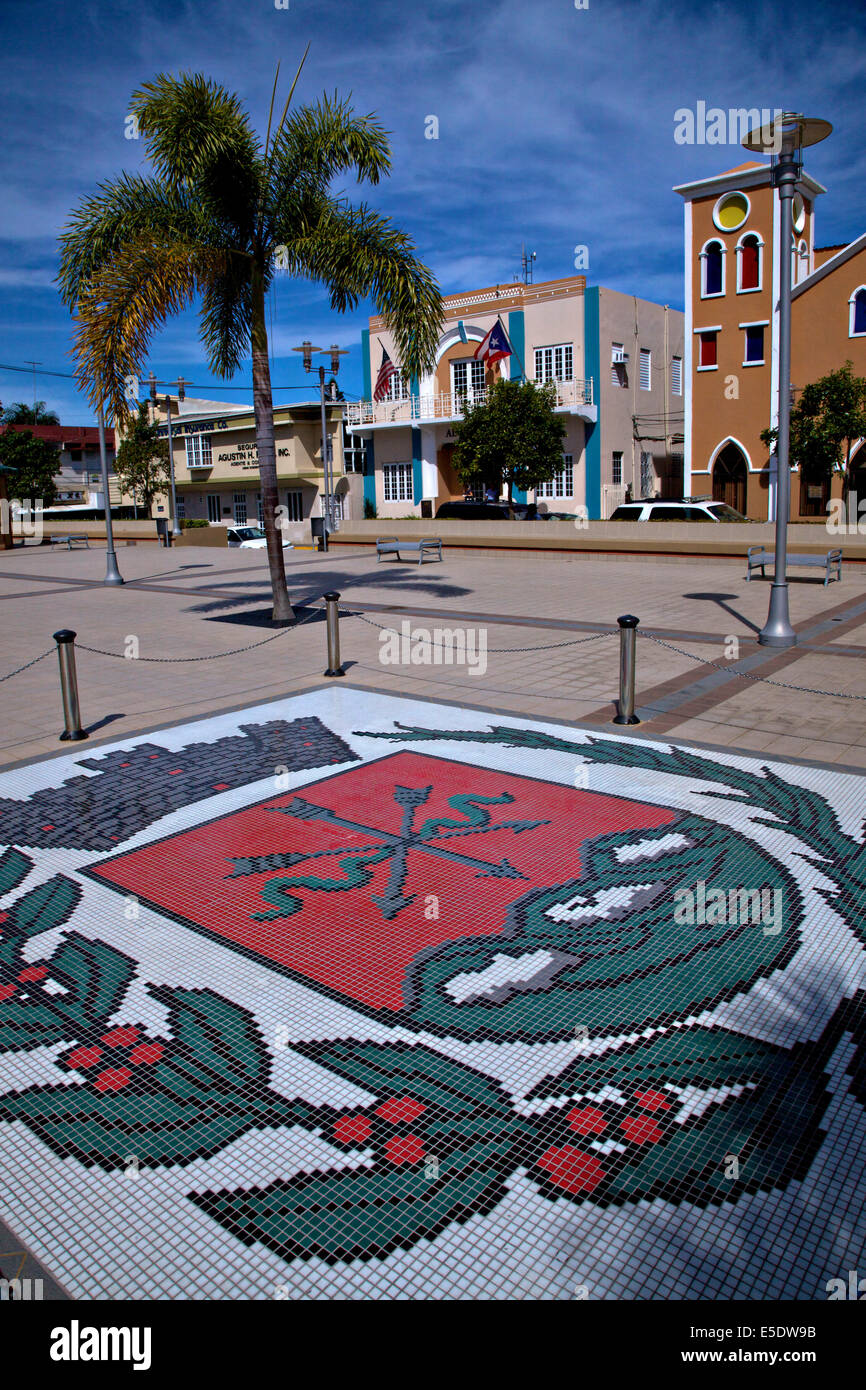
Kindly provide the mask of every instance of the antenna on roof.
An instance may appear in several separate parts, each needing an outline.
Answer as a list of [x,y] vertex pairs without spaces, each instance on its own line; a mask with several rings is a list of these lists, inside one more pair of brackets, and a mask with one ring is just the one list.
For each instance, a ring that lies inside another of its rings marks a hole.
[[536,252],[534,251],[527,253],[525,243],[522,244],[521,265],[521,276],[523,283],[528,285],[533,283],[533,263],[536,258]]

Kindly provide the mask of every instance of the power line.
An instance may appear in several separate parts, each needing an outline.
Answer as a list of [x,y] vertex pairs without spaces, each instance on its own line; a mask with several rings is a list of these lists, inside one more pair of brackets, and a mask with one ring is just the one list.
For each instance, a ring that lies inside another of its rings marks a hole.
[[[241,391],[252,393],[253,388],[251,384],[247,386],[230,386],[217,383],[212,386],[208,384],[204,389],[212,389],[222,391]],[[74,374],[55,371],[47,369],[40,369],[39,375],[44,375],[72,380],[79,380]],[[309,384],[299,386],[277,385],[271,384],[271,391],[309,391]],[[19,366],[11,364],[0,363],[0,370],[28,373],[32,371],[32,366]],[[195,386],[197,383],[186,381],[185,386]],[[353,397],[353,399],[361,400],[361,397]]]

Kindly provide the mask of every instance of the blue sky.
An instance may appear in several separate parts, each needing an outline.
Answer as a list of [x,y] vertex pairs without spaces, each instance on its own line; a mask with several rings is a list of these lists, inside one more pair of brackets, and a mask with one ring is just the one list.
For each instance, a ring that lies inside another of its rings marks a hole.
[[[589,247],[588,281],[682,308],[682,203],[671,186],[734,166],[750,157],[737,146],[682,146],[673,140],[675,110],[697,106],[794,108],[831,120],[835,134],[807,157],[806,168],[829,189],[817,207],[818,244],[846,243],[866,228],[863,130],[866,11],[860,3],[744,0],[592,0],[579,11],[572,0],[438,0],[290,0],[287,10],[268,0],[81,0],[71,5],[1,0],[0,51],[4,52],[0,157],[0,362],[14,366],[36,359],[46,369],[72,372],[70,319],[54,287],[58,234],[71,210],[100,180],[147,167],[143,143],[124,138],[130,93],[159,72],[200,71],[237,92],[258,129],[263,132],[277,60],[284,92],[308,41],[313,45],[295,96],[298,103],[337,89],[364,112],[375,112],[392,136],[393,175],[376,189],[345,189],[371,202],[411,235],[446,293],[514,279],[523,244],[537,252],[536,281],[573,274],[575,245]],[[336,317],[319,288],[279,276],[274,297],[274,384],[304,387],[304,369],[289,349],[305,337],[350,348],[340,381],[350,397],[361,393],[360,333],[372,306]],[[168,380],[180,373],[197,384],[190,393],[243,403],[252,397],[212,378],[198,343],[196,315],[190,311],[154,336],[145,368]],[[69,423],[92,423],[93,414],[73,381],[37,374],[37,393]],[[33,399],[32,376],[0,369],[0,400]],[[426,117],[438,117],[438,140],[425,138]],[[279,403],[305,396],[298,389],[274,394]],[[230,385],[249,386],[249,365]]]

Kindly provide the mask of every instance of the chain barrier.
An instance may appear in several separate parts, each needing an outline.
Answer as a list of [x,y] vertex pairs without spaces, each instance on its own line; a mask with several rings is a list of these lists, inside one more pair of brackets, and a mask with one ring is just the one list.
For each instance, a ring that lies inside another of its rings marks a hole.
[[[560,643],[529,647],[496,649],[491,647],[486,649],[489,654],[514,654],[547,651],[580,644],[618,635],[614,632],[601,632],[589,636]],[[355,617],[372,626],[384,631],[397,631],[392,627],[378,623],[363,614],[357,612],[353,613],[344,612],[341,616],[345,618]],[[432,647],[443,647],[443,643],[431,642]],[[473,626],[486,626],[486,624],[476,624]]]
[[127,658],[125,654],[91,647],[80,642],[76,642],[76,649],[117,659],[164,664],[183,664],[213,660],[240,654],[267,644],[288,633],[296,631],[298,628],[321,614],[324,610],[316,607],[312,612],[293,624],[284,627],[264,639],[242,647],[223,652],[185,658],[143,657]]
[[756,674],[740,671],[715,661],[708,661],[695,653],[683,650],[648,633],[639,630],[639,635],[644,638],[679,654],[712,667],[730,676],[763,683],[789,690],[851,700],[865,700],[866,695],[827,691],[815,688],[803,687]]
[[51,648],[29,662],[18,668],[8,673],[0,678],[1,683],[26,670],[38,663],[53,652],[56,648]]

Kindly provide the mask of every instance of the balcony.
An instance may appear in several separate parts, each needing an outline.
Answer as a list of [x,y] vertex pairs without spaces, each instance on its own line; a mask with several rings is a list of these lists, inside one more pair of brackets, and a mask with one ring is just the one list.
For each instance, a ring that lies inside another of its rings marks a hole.
[[[461,418],[466,405],[484,404],[487,397],[486,387],[458,393],[446,392],[433,395],[413,396],[397,400],[363,401],[346,404],[346,426],[350,430],[445,423]],[[593,384],[591,379],[553,382],[556,389],[556,412],[576,415],[588,422],[597,421],[597,407],[593,400]]]

